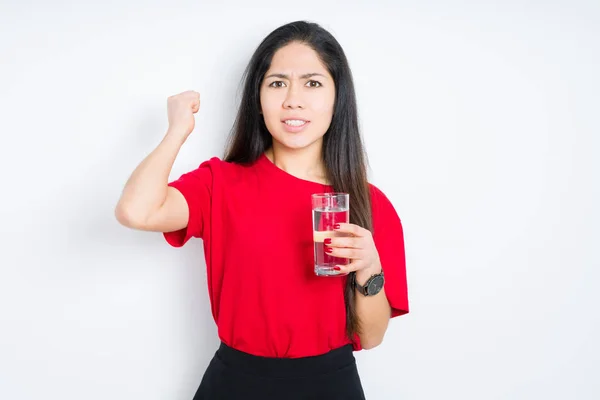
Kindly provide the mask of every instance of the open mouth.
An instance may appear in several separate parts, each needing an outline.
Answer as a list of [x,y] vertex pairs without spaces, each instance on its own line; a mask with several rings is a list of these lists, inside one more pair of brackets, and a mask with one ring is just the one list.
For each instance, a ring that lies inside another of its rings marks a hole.
[[299,120],[285,120],[284,123],[289,126],[296,127],[304,126],[309,121]]
[[285,130],[289,132],[299,132],[303,130],[304,128],[310,124],[310,121],[295,119],[290,119],[282,121]]

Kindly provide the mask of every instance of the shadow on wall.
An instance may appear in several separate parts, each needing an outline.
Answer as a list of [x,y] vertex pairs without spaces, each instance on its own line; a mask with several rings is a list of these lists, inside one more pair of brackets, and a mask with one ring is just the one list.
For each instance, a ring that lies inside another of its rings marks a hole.
[[[201,239],[192,239],[184,248],[172,248],[164,239],[162,233],[137,231],[120,225],[113,213],[126,180],[139,162],[155,147],[165,133],[156,129],[164,113],[156,115],[158,110],[146,110],[148,115],[136,120],[142,121],[129,137],[119,138],[108,152],[106,148],[92,155],[95,159],[85,165],[87,170],[78,172],[76,180],[71,180],[66,188],[57,197],[47,199],[48,209],[61,210],[54,215],[49,215],[48,219],[55,228],[52,233],[61,236],[53,241],[61,258],[71,260],[63,268],[78,269],[70,272],[65,270],[65,277],[73,276],[73,272],[79,275],[97,276],[100,281],[118,283],[122,289],[132,282],[145,280],[162,292],[156,296],[164,296],[168,302],[160,312],[172,316],[164,323],[176,323],[167,330],[176,334],[168,339],[177,342],[173,349],[184,353],[176,356],[182,363],[181,381],[178,385],[188,398],[195,392],[205,369],[217,348],[219,341],[209,302],[206,278],[206,268]],[[143,291],[144,284],[138,282]],[[140,288],[131,287],[132,292]]]

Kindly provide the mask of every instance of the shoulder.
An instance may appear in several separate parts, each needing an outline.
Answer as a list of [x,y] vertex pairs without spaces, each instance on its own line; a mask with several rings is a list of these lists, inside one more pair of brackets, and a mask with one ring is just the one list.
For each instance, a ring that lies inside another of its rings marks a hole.
[[224,160],[220,158],[215,156],[202,162],[197,169],[206,169],[210,170],[214,173],[223,174],[227,176],[233,176],[244,173],[248,171],[252,168],[254,164],[247,165],[230,162]]
[[199,168],[206,168],[210,169],[221,170],[229,168],[229,164],[232,164],[225,161],[218,157],[213,157],[204,161],[200,164]]
[[372,208],[373,213],[377,212],[379,213],[384,212],[389,212],[391,211],[396,212],[394,207],[392,203],[386,194],[379,188],[370,182],[369,185],[371,198]]
[[369,183],[370,195],[371,193],[372,198],[376,198],[378,199],[382,198],[383,199],[387,199],[387,197],[381,189],[372,183]]
[[226,161],[218,157],[213,157],[204,161],[203,161],[195,171],[200,174],[211,180],[212,186],[224,184],[228,186],[247,183],[253,181],[252,176],[257,175],[256,162],[249,164],[242,164]]
[[391,226],[396,227],[401,226],[401,220],[395,206],[385,193],[378,187],[370,183],[371,205],[373,224],[373,229],[378,230],[387,229]]

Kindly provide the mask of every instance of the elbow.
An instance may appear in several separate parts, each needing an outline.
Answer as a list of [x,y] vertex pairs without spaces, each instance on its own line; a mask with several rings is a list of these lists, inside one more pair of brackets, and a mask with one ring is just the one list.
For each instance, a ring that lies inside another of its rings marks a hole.
[[375,337],[368,337],[362,338],[361,336],[361,347],[365,350],[369,350],[374,348],[380,345],[383,341],[383,335]]
[[130,208],[120,203],[115,207],[114,213],[117,220],[121,225],[134,229],[141,229],[143,225],[140,218],[133,213]]
[[387,319],[383,319],[378,323],[370,325],[370,329],[364,329],[363,333],[359,335],[360,343],[362,348],[366,350],[372,349],[382,344],[385,335],[387,330],[389,318]]
[[115,207],[114,214],[117,220],[120,224],[125,226],[129,226],[131,221],[131,215],[125,207],[120,203]]

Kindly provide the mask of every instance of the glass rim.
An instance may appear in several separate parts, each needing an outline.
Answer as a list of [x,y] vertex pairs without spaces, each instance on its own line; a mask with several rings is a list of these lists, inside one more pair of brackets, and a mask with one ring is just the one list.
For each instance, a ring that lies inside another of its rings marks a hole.
[[327,198],[345,196],[349,196],[349,193],[341,192],[328,192],[326,193],[315,193],[310,196],[313,198]]

